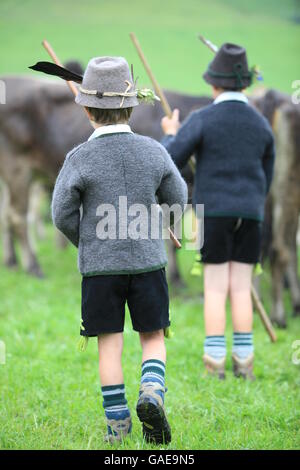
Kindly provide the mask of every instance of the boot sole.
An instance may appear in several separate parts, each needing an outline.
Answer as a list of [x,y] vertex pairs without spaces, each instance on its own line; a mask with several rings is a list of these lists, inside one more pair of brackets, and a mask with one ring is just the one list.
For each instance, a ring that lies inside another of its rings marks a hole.
[[138,402],[136,410],[139,419],[143,425],[143,435],[146,441],[151,443],[160,444],[167,444],[171,442],[171,431],[170,426],[167,420],[164,409],[158,404],[157,404],[155,400],[150,397],[141,397]]

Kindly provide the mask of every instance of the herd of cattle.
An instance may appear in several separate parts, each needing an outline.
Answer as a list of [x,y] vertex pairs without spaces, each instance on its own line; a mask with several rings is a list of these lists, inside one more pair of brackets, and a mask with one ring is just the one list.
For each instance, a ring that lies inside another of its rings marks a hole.
[[[28,232],[28,216],[31,188],[35,181],[42,181],[44,187],[51,189],[67,152],[76,145],[87,139],[92,130],[84,112],[74,102],[74,98],[64,83],[28,76],[5,76],[0,78],[6,83],[6,105],[0,105],[0,183],[1,197],[0,201],[3,253],[5,266],[13,267],[17,265],[15,241],[19,241],[23,264],[28,273],[39,276],[42,272]],[[266,205],[265,232],[262,257],[270,259],[272,284],[272,304],[271,317],[274,323],[283,328],[286,324],[286,316],[283,302],[283,289],[286,283],[290,291],[294,315],[300,315],[300,284],[298,276],[297,243],[297,236],[300,208],[300,107],[292,103],[290,97],[274,90],[265,90],[251,97],[251,102],[271,123],[275,136],[277,154],[273,184]],[[142,105],[135,109],[130,124],[134,131],[160,140],[162,136],[160,122],[163,113],[160,104],[153,106]],[[165,92],[171,108],[178,107],[182,121],[192,110],[209,104],[212,100],[207,97],[195,97],[172,92]],[[179,282],[180,278],[174,250],[169,249],[169,274],[171,282]],[[193,176],[188,166],[182,171],[191,191],[193,183]]]

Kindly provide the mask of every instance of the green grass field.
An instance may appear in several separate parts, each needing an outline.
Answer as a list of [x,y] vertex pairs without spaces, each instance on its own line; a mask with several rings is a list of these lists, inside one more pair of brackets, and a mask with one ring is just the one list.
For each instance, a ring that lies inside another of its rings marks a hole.
[[[0,271],[0,338],[6,342],[7,362],[0,367],[0,449],[96,449],[107,448],[103,443],[105,427],[99,387],[96,340],[91,339],[85,353],[78,352],[76,347],[80,320],[80,277],[76,270],[76,250],[69,246],[66,251],[56,252],[52,229],[50,229],[46,240],[38,244],[39,256],[47,276],[46,280],[35,280],[20,272],[11,272],[2,267]],[[224,383],[205,376],[201,360],[204,337],[201,298],[201,280],[189,277],[189,271],[193,262],[193,253],[181,253],[180,260],[182,272],[190,287],[179,297],[172,297],[171,308],[174,337],[167,341],[168,358],[166,407],[173,430],[173,441],[168,448],[175,449],[300,449],[300,369],[292,361],[292,342],[300,338],[300,319],[289,319],[288,331],[278,331],[278,343],[271,344],[256,314],[255,318],[256,382],[248,383],[232,377],[230,359],[231,326],[228,314],[228,350],[227,378]],[[138,396],[141,358],[138,335],[132,331],[128,315],[125,333],[125,351],[123,361],[128,400],[133,414],[133,437],[121,446],[125,449],[151,448],[142,441],[140,424],[135,414],[135,404]],[[267,308],[271,304],[268,295],[269,280],[266,273],[263,277],[264,300]],[[290,310],[288,299],[286,308]]]
[[209,0],[164,0],[131,0],[127,3],[122,0],[107,1],[101,0],[90,0],[83,2],[76,0],[46,0],[41,3],[37,0],[0,0],[0,73],[17,72],[28,73],[27,67],[39,60],[48,60],[48,56],[41,46],[42,39],[47,38],[51,43],[62,60],[78,57],[85,65],[90,57],[97,55],[122,55],[135,64],[135,72],[140,78],[140,84],[148,83],[147,79],[128,35],[131,30],[137,34],[145,53],[163,87],[199,94],[209,91],[201,77],[208,62],[212,57],[212,53],[202,45],[196,37],[199,31],[218,45],[226,41],[230,41],[244,44],[248,49],[250,65],[259,64],[263,70],[266,86],[275,87],[287,92],[291,92],[291,82],[300,77],[299,49],[300,37],[300,25],[291,21],[294,15],[300,15],[297,0],[251,0]]
[[[265,84],[290,93],[292,81],[300,77],[299,50],[300,26],[290,20],[296,13],[296,0],[259,0],[245,1],[237,0],[211,0],[207,2],[198,0],[132,1],[74,1],[0,0],[0,73],[28,73],[27,66],[48,58],[39,43],[45,37],[51,42],[62,60],[77,58],[85,62],[94,55],[124,55],[135,64],[135,72],[140,78],[140,84],[146,84],[147,80],[128,36],[129,31],[135,31],[159,80],[164,87],[199,94],[209,91],[200,77],[212,55],[196,38],[196,33],[201,32],[219,45],[226,41],[241,42],[247,47],[251,64],[259,64],[264,72]],[[0,365],[0,449],[103,449],[105,427],[99,387],[96,342],[91,340],[86,353],[79,353],[76,348],[80,319],[80,277],[77,272],[76,251],[70,246],[62,253],[55,248],[53,229],[49,226],[46,239],[38,243],[39,258],[47,277],[43,280],[33,279],[20,270],[12,272],[0,266],[0,340],[5,341],[7,354],[5,365]],[[278,331],[278,343],[271,344],[257,316],[255,316],[256,382],[246,383],[232,377],[230,359],[231,328],[228,309],[228,349],[227,380],[223,383],[206,378],[201,360],[204,337],[201,296],[201,280],[190,277],[189,272],[193,262],[193,252],[179,252],[180,267],[189,287],[178,295],[173,292],[171,306],[174,337],[167,342],[168,355],[166,407],[173,430],[171,449],[300,449],[300,366],[292,364],[293,342],[300,338],[300,320],[290,318],[287,331]],[[124,368],[128,399],[133,415],[134,425],[132,438],[121,446],[125,449],[150,448],[142,441],[140,425],[134,412],[139,386],[141,354],[137,335],[126,318]],[[270,280],[267,271],[263,276],[262,289],[265,306],[270,309]],[[286,308],[291,313],[291,305],[286,294]]]

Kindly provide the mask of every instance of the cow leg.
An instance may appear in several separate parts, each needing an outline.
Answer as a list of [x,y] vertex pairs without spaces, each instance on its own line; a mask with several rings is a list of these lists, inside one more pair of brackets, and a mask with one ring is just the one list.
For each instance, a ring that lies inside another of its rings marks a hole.
[[290,293],[293,307],[293,315],[295,316],[300,315],[300,285],[298,275],[298,266],[297,243],[297,239],[298,217],[295,212],[295,216],[291,223],[289,227],[289,236],[288,240],[289,242],[289,247],[290,259],[287,268],[287,276]]
[[30,186],[29,206],[27,220],[29,224],[32,228],[31,232],[34,234],[37,239],[41,240],[45,239],[46,235],[46,231],[45,226],[41,212],[42,203],[47,195],[45,189],[40,181],[36,181]]
[[3,261],[4,265],[10,268],[14,268],[17,267],[18,263],[15,249],[14,242],[13,232],[11,228],[4,228],[3,231],[3,251],[4,249],[3,257]]
[[62,250],[66,248],[67,247],[69,243],[67,238],[58,230],[56,230],[55,235],[55,240],[56,246],[57,248]]
[[286,317],[283,302],[283,274],[287,265],[283,262],[278,251],[274,250],[272,254],[271,268],[272,280],[272,308],[270,317],[272,322],[279,327],[286,328]]
[[288,254],[286,249],[285,238],[286,224],[284,208],[284,202],[279,199],[273,202],[273,239],[270,258],[272,282],[272,298],[271,321],[278,326],[284,328],[286,327],[286,316],[283,302],[284,276],[285,275],[288,263]]
[[14,179],[9,187],[10,197],[10,213],[9,215],[14,234],[19,242],[21,250],[21,256],[24,268],[29,274],[39,277],[43,277],[43,274],[39,264],[29,237],[27,219],[29,203],[29,195],[31,175],[30,169],[20,166],[17,171]]
[[9,207],[10,209],[9,192],[7,186],[3,186],[1,189],[1,222],[2,228],[3,250],[3,261],[5,266],[13,268],[17,266],[18,263],[14,243],[13,231],[9,219]]

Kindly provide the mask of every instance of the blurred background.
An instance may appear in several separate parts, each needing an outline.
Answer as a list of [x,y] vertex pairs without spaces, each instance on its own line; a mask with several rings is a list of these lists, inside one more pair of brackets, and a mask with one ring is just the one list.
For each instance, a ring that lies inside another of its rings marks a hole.
[[[50,218],[50,201],[52,186],[69,144],[65,136],[80,138],[78,130],[72,127],[80,114],[65,84],[60,85],[75,113],[68,108],[47,108],[51,121],[40,119],[38,106],[46,98],[55,102],[55,94],[25,95],[25,84],[17,85],[21,75],[41,77],[27,68],[40,60],[50,60],[40,42],[47,38],[62,61],[79,60],[84,67],[92,56],[122,55],[132,64],[140,85],[151,85],[129,38],[130,31],[134,31],[161,86],[169,90],[200,96],[211,93],[201,76],[213,54],[196,38],[199,32],[218,46],[225,42],[233,42],[246,46],[250,66],[259,65],[265,81],[257,85],[274,89],[272,114],[278,107],[281,99],[286,103],[292,93],[292,82],[300,78],[300,0],[129,0],[63,0],[0,0],[0,76],[13,76],[8,106],[0,104],[0,213],[6,203],[1,178],[9,167],[13,178],[10,189],[19,201],[25,178],[30,182],[34,173],[26,174],[26,165],[34,155],[25,151],[33,134],[41,151],[44,142],[53,151],[44,154],[41,166],[44,172],[35,191],[33,218],[29,215],[27,219],[31,239],[41,270],[35,265],[26,271],[13,257],[21,258],[20,239],[15,245],[16,253],[0,265],[0,347],[5,346],[5,363],[0,360],[0,449],[103,449],[104,420],[100,404],[96,341],[91,340],[85,355],[76,351],[80,321],[80,276],[77,269],[75,248],[58,239]],[[286,283],[282,296],[286,329],[276,329],[278,342],[272,345],[257,315],[254,321],[256,358],[255,373],[258,380],[252,384],[233,379],[227,362],[228,377],[225,383],[206,380],[201,361],[204,337],[202,313],[202,277],[191,277],[195,253],[182,250],[176,254],[182,282],[170,285],[172,326],[175,335],[168,343],[167,385],[169,389],[166,404],[174,434],[170,449],[300,449],[300,375],[297,342],[300,338],[300,322]],[[127,317],[125,333],[124,372],[130,406],[133,410],[138,393],[140,358],[139,342]],[[288,194],[291,186],[300,188],[299,133],[290,117],[300,114],[297,106],[288,114],[281,113],[282,129],[294,131],[285,143],[293,142],[291,156],[298,159],[280,197]],[[268,314],[272,306],[272,278],[268,259],[261,277],[260,294]],[[134,431],[131,439],[121,447],[128,449],[149,448],[142,440],[138,421],[134,416]],[[5,260],[8,245],[1,235],[0,258]],[[295,272],[299,268],[294,235],[292,258]],[[6,138],[15,142],[16,153],[11,146],[3,147]],[[228,309],[228,349],[231,344],[231,328]],[[52,160],[56,165],[50,171]],[[286,233],[292,230],[288,223]]]
[[272,86],[288,93],[291,88],[291,81],[299,77],[300,67],[298,59],[300,38],[299,26],[300,18],[300,0],[212,0],[208,2],[200,0],[150,0],[111,1],[95,0],[78,1],[74,0],[46,0],[41,3],[37,0],[0,0],[0,50],[1,56],[0,73],[28,73],[27,67],[39,60],[48,60],[47,53],[41,48],[41,41],[47,37],[63,62],[72,58],[80,60],[85,66],[90,57],[102,55],[122,55],[135,65],[136,74],[140,77],[141,84],[148,84],[147,79],[128,36],[129,32],[134,31],[139,39],[146,55],[162,86],[166,88],[193,93],[204,93],[209,90],[201,78],[202,73],[211,57],[211,52],[202,46],[196,35],[200,33],[219,46],[224,42],[240,43],[247,48],[250,66],[256,64],[262,67],[266,87]]

